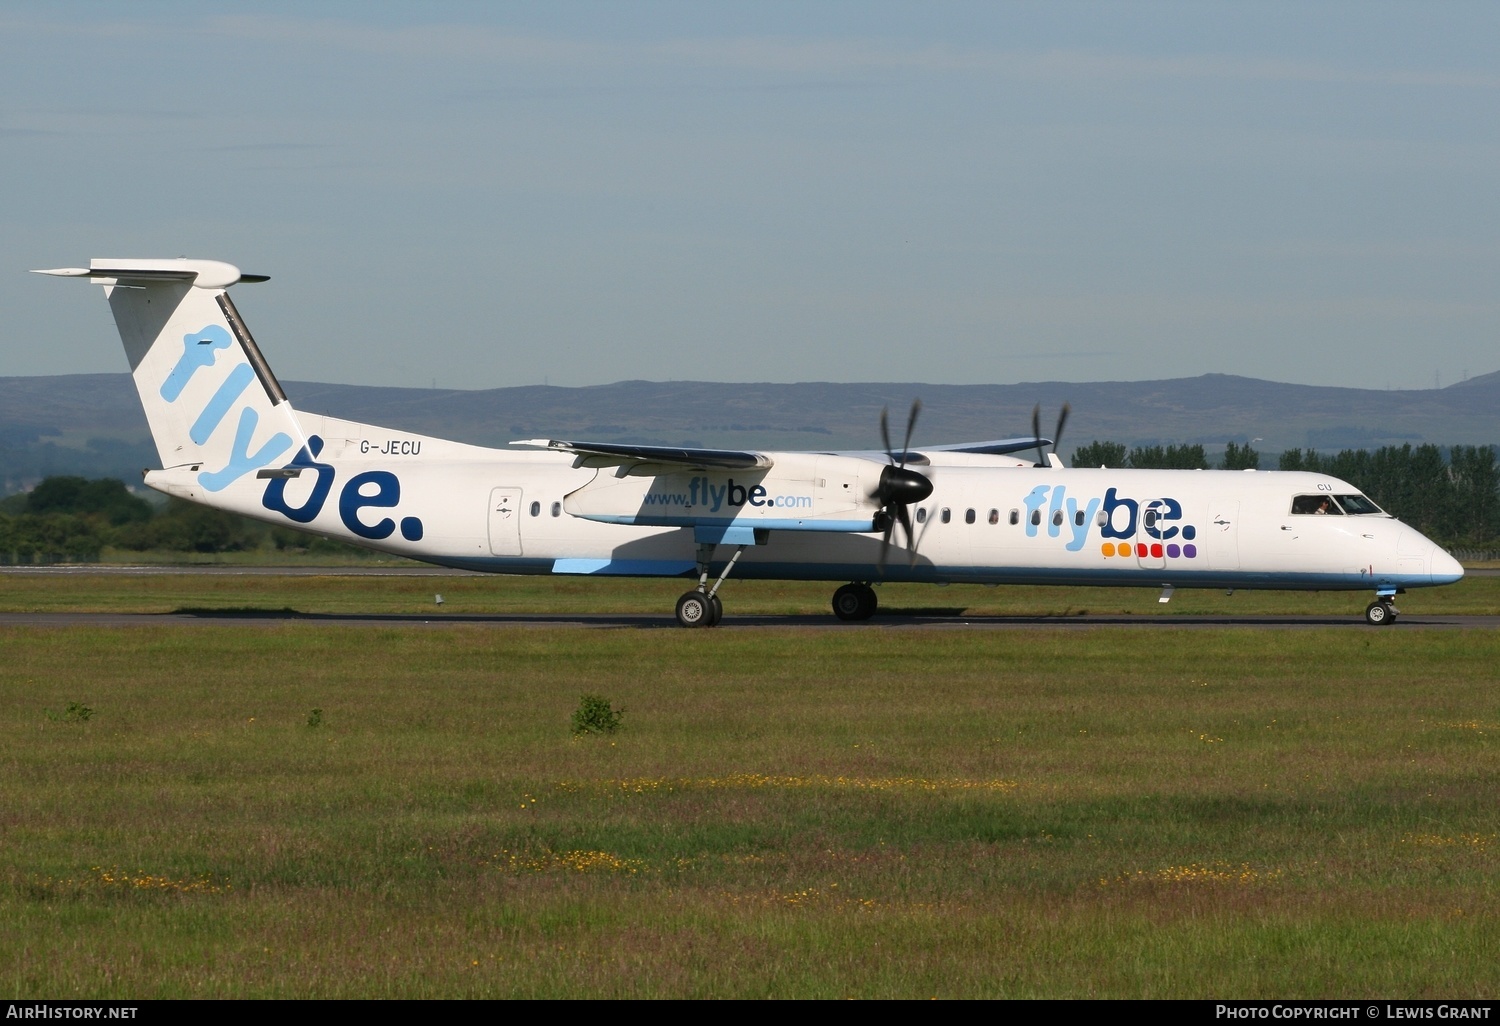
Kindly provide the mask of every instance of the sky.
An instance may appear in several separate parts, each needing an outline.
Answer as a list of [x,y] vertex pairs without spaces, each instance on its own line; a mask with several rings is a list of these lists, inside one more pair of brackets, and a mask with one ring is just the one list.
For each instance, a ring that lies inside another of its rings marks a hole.
[[236,286],[234,299],[278,375],[290,380],[467,388],[657,380],[993,383],[1159,379],[1221,372],[1304,384],[1425,389],[1500,368],[1500,6],[1492,3],[1112,3],[648,2],[222,4],[6,3],[0,16],[0,376],[125,370],[124,356],[97,287],[23,273],[105,257],[195,257],[228,261],[271,282]]

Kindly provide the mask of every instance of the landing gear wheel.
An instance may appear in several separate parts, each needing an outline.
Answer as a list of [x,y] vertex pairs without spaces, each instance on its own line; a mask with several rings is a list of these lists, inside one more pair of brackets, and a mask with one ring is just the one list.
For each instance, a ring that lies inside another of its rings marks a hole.
[[1377,626],[1388,626],[1396,620],[1398,613],[1388,601],[1377,600],[1369,605],[1365,611],[1365,618],[1370,625]]
[[713,625],[713,604],[705,592],[695,590],[684,594],[678,600],[676,606],[676,618],[683,627],[707,627]]
[[876,611],[878,600],[874,590],[869,585],[858,583],[851,583],[837,589],[832,600],[832,606],[835,616],[843,621],[861,621],[869,619]]
[[711,616],[707,626],[717,626],[721,620],[723,615],[723,607],[722,602],[717,595],[710,596],[711,610]]

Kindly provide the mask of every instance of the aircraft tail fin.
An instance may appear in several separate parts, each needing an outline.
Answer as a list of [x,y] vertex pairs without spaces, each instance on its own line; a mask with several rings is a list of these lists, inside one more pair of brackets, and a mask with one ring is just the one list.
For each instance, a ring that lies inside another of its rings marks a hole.
[[265,276],[243,274],[233,265],[216,261],[177,259],[94,259],[89,268],[60,268],[38,272],[59,276],[88,278],[104,286],[163,467],[190,471],[205,492],[219,492],[258,469],[289,457],[305,442],[296,415],[226,291],[232,284],[267,280]]

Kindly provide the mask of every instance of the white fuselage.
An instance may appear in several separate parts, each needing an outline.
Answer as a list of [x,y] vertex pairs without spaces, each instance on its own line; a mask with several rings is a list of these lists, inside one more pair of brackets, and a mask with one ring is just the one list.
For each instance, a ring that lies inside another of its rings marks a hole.
[[[697,544],[693,527],[660,522],[714,515],[728,523],[764,527],[761,544],[747,546],[733,573],[736,577],[817,580],[1071,584],[1350,590],[1400,589],[1456,582],[1463,570],[1446,552],[1413,529],[1385,515],[1294,515],[1295,496],[1357,494],[1354,486],[1322,475],[1298,473],[1035,468],[1010,458],[935,454],[923,471],[933,483],[933,494],[914,508],[916,545],[899,544],[881,566],[881,534],[848,527],[874,513],[864,495],[880,465],[833,454],[773,454],[781,471],[686,473],[635,479],[584,465],[568,454],[490,449],[298,413],[305,437],[318,440],[319,454],[289,479],[245,477],[219,492],[204,492],[193,468],[150,472],[147,483],[164,491],[276,523],[443,565],[503,573],[686,576],[695,573]],[[719,545],[713,562],[723,564],[734,546]],[[825,475],[846,469],[845,489]]]

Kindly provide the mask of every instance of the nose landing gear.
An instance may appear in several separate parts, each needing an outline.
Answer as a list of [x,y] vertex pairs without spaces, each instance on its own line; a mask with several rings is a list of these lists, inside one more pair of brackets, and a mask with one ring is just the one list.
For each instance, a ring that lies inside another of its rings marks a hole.
[[1371,626],[1388,626],[1395,622],[1399,614],[1398,610],[1393,606],[1391,597],[1380,597],[1368,605],[1365,611],[1365,619]]

